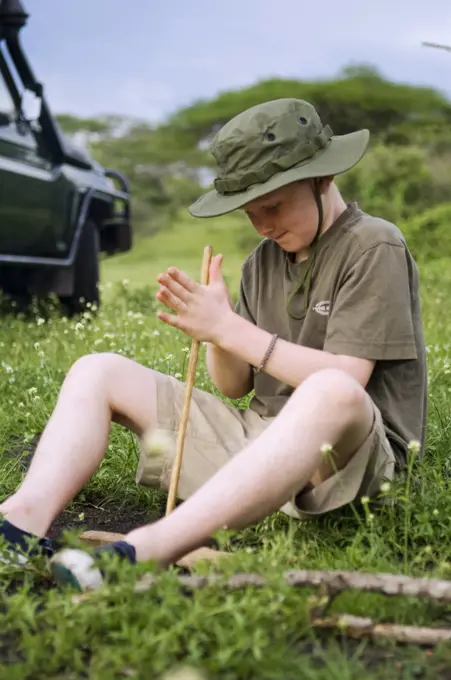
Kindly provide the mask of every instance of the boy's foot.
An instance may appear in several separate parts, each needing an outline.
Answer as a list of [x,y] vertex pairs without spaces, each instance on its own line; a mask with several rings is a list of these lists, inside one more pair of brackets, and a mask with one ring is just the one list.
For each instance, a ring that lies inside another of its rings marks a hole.
[[69,584],[82,591],[95,590],[101,587],[104,582],[104,573],[96,564],[98,557],[105,553],[112,557],[118,556],[122,559],[126,560],[132,564],[136,564],[135,548],[131,545],[124,541],[118,541],[96,549],[91,554],[81,549],[65,549],[55,554],[50,561],[50,566],[52,574],[56,582],[62,585]]
[[52,557],[55,551],[55,546],[49,538],[40,538],[18,528],[5,519],[0,519],[0,563],[15,566],[20,565],[24,565],[31,559],[38,556]]

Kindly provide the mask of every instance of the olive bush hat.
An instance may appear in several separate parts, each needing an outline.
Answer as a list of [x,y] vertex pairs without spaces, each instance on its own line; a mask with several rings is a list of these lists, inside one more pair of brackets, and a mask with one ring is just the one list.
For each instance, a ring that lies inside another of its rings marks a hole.
[[365,129],[339,136],[333,134],[330,125],[323,125],[315,108],[308,101],[292,98],[282,98],[254,106],[237,115],[224,125],[213,139],[210,150],[217,163],[217,176],[214,182],[214,189],[203,194],[188,210],[195,217],[214,217],[234,211],[251,201],[290,183],[304,179],[336,175],[347,171],[359,162],[368,147],[370,132]]

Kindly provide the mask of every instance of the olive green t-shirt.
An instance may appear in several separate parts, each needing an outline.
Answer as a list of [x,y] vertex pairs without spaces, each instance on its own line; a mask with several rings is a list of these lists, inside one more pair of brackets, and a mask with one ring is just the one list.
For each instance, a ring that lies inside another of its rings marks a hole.
[[[420,442],[422,455],[426,428],[427,402],[427,364],[422,325],[418,271],[401,232],[395,225],[364,213],[356,203],[351,203],[328,230],[318,240],[316,258],[298,263],[275,242],[265,238],[252,252],[243,265],[239,296],[236,306],[237,313],[268,332],[275,333],[287,341],[326,352],[376,360],[375,367],[366,389],[381,412],[387,433],[399,464],[405,464],[407,446],[413,439]],[[249,407],[263,416],[271,417],[277,414],[293,391],[292,387],[282,383],[265,372],[255,375],[254,392]],[[299,288],[312,262],[310,285]],[[305,288],[308,288],[308,305],[306,299]]]

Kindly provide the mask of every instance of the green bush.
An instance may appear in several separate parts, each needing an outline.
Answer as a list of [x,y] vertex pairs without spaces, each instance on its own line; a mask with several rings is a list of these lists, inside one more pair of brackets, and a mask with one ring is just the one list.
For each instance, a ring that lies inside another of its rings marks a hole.
[[443,158],[438,171],[436,158],[428,156],[427,151],[416,147],[408,147],[398,148],[379,145],[371,149],[357,166],[348,172],[336,178],[337,183],[346,201],[356,200],[362,209],[369,213],[385,218],[397,224],[441,203],[451,201],[451,162]]
[[451,256],[451,202],[438,205],[426,210],[420,214],[403,221],[398,225],[405,237],[410,250],[417,261],[429,261]]
[[[396,148],[379,145],[369,151],[359,164],[349,172],[335,178],[346,202],[357,201],[361,208],[367,212],[395,223],[403,232],[413,253],[418,259],[429,260],[451,255],[451,158],[446,155],[438,155],[428,156],[426,151],[416,147]],[[262,239],[252,228],[241,232],[238,239],[239,252],[248,254]]]

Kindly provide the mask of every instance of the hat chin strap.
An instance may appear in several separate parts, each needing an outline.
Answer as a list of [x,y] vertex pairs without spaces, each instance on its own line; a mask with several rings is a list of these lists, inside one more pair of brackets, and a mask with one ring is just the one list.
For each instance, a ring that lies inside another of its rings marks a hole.
[[314,195],[318,210],[318,225],[316,233],[314,238],[310,246],[314,246],[319,238],[322,225],[324,217],[323,206],[321,197],[320,182],[318,178],[313,179],[314,184],[313,189]]
[[[311,280],[314,266],[316,262],[317,250],[317,246],[324,217],[323,207],[321,198],[320,181],[316,177],[314,180],[313,190],[318,209],[318,225],[315,236],[310,245],[310,253],[308,259],[307,269],[302,280],[298,282],[298,284],[292,294],[289,298],[287,304],[287,311],[290,316],[295,319],[302,320],[305,316],[310,300],[310,296]],[[295,295],[302,290],[304,288],[304,310],[301,316],[297,316],[290,311],[291,302]]]

